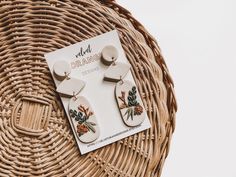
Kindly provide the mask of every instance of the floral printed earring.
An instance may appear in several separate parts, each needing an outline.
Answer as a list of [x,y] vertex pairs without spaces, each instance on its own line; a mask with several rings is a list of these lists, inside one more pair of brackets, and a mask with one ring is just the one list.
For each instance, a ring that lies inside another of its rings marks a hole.
[[126,80],[122,80],[127,74],[130,70],[131,65],[125,63],[117,62],[116,61],[118,58],[118,52],[116,48],[112,46],[106,46],[102,51],[102,62],[106,65],[110,65],[106,71],[104,75],[104,80],[113,82],[117,82],[115,89],[115,97],[123,120],[126,125],[132,127],[140,125],[144,120],[145,119],[144,108],[142,101],[138,92],[135,84],[130,81]]
[[65,61],[58,61],[53,65],[54,74],[57,79],[57,80],[62,81],[58,86],[57,88],[57,92],[61,94],[63,96],[70,97],[69,106],[68,110],[70,118],[69,121],[71,124],[74,133],[79,140],[84,143],[89,143],[94,141],[99,137],[100,133],[100,132],[96,117],[93,110],[91,106],[86,98],[82,96],[77,96],[80,92],[85,86],[85,82],[81,80],[74,78],[70,77],[71,69],[69,64]]

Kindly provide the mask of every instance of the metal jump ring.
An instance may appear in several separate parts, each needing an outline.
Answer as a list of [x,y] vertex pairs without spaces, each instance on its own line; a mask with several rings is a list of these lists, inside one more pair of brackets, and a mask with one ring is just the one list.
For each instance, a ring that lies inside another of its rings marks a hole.
[[65,76],[66,79],[70,79],[69,74],[70,76],[70,73],[64,72]]
[[75,93],[73,90],[73,96],[74,100],[77,100],[77,95],[80,93]]

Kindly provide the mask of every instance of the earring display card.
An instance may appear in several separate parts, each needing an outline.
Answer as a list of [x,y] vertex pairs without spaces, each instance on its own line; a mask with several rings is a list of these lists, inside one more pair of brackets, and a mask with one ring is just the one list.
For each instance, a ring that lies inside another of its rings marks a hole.
[[[87,128],[79,124],[75,128],[69,107],[71,98],[61,94],[60,97],[74,134],[74,136],[79,147],[81,154],[84,154],[105,146],[124,138],[135,134],[151,127],[150,123],[145,110],[143,112],[144,120],[140,125],[132,127],[126,125],[122,117],[115,95],[115,91],[116,83],[104,80],[104,74],[109,67],[103,64],[101,60],[101,52],[104,47],[112,45],[118,50],[119,56],[116,61],[129,64],[122,47],[117,31],[115,30],[95,37],[58,50],[45,54],[45,57],[56,86],[57,88],[62,81],[59,81],[55,76],[53,67],[56,62],[62,60],[68,62],[71,67],[70,77],[84,81],[86,85],[78,95],[86,98],[93,109],[93,114],[96,115],[96,125],[99,126],[99,137],[94,141],[90,143],[81,142],[80,137],[79,130],[84,130]],[[136,87],[134,79],[130,70],[123,80],[133,83]],[[75,87],[74,83],[72,87]],[[92,130],[93,126],[90,126]],[[81,105],[78,106],[78,110],[79,108]]]

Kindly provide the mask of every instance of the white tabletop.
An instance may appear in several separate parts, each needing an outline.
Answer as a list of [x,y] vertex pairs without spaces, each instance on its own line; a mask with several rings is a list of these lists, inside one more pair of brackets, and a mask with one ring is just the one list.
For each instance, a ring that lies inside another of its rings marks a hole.
[[236,177],[236,172],[235,168],[236,160],[236,73],[236,0],[180,0],[176,1],[164,0],[133,1],[123,0],[116,0],[122,5],[131,11],[136,18],[143,23],[150,33],[156,37],[161,48],[170,71],[175,83],[179,109],[177,116],[177,127],[173,139],[170,153],[165,164],[162,177]]

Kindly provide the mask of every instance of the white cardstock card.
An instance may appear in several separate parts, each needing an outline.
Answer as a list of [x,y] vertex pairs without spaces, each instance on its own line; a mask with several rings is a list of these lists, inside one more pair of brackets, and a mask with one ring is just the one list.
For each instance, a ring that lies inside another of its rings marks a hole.
[[[75,136],[76,141],[79,147],[81,154],[87,153],[107,145],[134,134],[138,133],[151,127],[151,126],[145,110],[145,119],[143,123],[135,127],[129,127],[124,123],[119,110],[115,96],[115,89],[116,83],[114,82],[104,81],[104,74],[108,67],[101,62],[101,51],[105,46],[112,45],[116,47],[119,53],[119,56],[116,62],[128,63],[128,61],[123,50],[117,31],[112,31],[67,47],[45,54],[45,57],[53,77],[56,87],[62,82],[55,78],[53,70],[54,63],[57,61],[63,60],[69,63],[71,67],[71,72],[70,77],[82,80],[87,84],[79,94],[87,99],[92,107],[96,117],[99,126],[100,132],[98,139],[91,143],[84,143],[80,141],[77,133],[72,123],[72,120],[69,115],[69,104],[70,98],[60,95],[64,108]],[[123,79],[136,84],[130,71]]]

